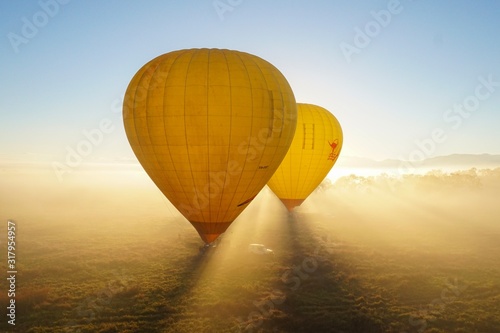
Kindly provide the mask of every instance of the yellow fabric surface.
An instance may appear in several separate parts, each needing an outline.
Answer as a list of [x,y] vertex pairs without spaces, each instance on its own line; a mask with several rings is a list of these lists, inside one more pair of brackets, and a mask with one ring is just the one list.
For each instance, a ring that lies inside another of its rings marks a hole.
[[126,91],[123,110],[124,126],[130,144],[139,161],[156,185],[171,202],[195,227],[206,242],[215,240],[243,210],[265,185],[283,159],[293,138],[296,125],[296,104],[292,89],[283,75],[271,64],[257,56],[237,51],[217,49],[190,49],[171,52],[155,58],[142,67],[132,79]]
[[308,197],[327,175],[335,163],[341,150],[343,142],[343,136],[341,127],[338,121],[328,110],[316,105],[298,103],[297,108],[297,128],[290,148],[278,169],[267,184],[272,191],[282,200],[289,210],[298,205]]

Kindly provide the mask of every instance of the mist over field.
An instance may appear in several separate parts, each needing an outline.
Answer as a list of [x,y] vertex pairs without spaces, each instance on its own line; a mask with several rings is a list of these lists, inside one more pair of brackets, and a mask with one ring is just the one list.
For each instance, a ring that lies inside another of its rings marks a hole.
[[[0,175],[0,232],[6,236],[7,219],[15,220],[17,227],[17,255],[16,324],[14,330],[2,320],[0,331],[29,332],[497,332],[500,325],[500,169],[470,169],[448,173],[437,170],[422,174],[362,176],[353,174],[326,181],[293,213],[289,213],[267,186],[222,236],[218,246],[202,255],[198,250],[203,243],[194,229],[163,196],[142,170],[133,168],[76,170],[59,183],[51,171],[31,168],[2,168]],[[275,255],[263,256],[247,251],[250,243],[260,243],[273,250]],[[2,262],[6,262],[6,242],[1,239]],[[7,295],[2,292],[0,299],[2,309],[7,307]],[[2,290],[8,290],[6,279],[2,278]]]

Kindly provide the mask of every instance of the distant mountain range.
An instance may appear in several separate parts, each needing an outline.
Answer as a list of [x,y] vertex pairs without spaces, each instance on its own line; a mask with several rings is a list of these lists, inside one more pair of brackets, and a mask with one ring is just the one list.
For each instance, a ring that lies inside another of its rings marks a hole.
[[340,156],[338,161],[335,167],[350,168],[398,168],[403,165],[410,165],[416,168],[462,167],[483,167],[500,167],[500,155],[484,154],[451,154],[453,155],[440,156],[428,158],[420,162],[413,162],[395,159],[389,159],[378,161],[372,159],[348,156]]

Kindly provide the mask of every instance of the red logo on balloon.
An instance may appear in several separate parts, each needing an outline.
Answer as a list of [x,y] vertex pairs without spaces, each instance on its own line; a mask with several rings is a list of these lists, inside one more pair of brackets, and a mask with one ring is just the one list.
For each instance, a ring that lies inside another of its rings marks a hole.
[[331,153],[329,155],[328,160],[330,160],[335,161],[338,156],[339,155],[335,153],[335,150],[338,145],[338,139],[335,139],[331,144],[328,140],[328,143],[332,149]]

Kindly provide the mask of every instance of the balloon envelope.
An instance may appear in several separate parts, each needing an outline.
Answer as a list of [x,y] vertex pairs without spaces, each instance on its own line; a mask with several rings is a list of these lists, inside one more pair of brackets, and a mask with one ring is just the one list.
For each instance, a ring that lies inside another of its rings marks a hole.
[[152,180],[177,209],[190,221],[205,242],[209,243],[216,239],[244,209],[266,184],[284,157],[293,138],[296,125],[296,102],[291,88],[284,76],[270,63],[256,56],[238,51],[215,49],[189,49],[171,52],[155,58],[142,67],[132,79],[126,91],[123,110],[124,125],[128,140],[139,161]]
[[288,209],[291,210],[302,203],[324,179],[335,163],[341,150],[343,142],[343,136],[341,127],[338,121],[328,110],[316,105],[298,103],[297,108],[297,128],[290,148],[278,169],[267,184]]

